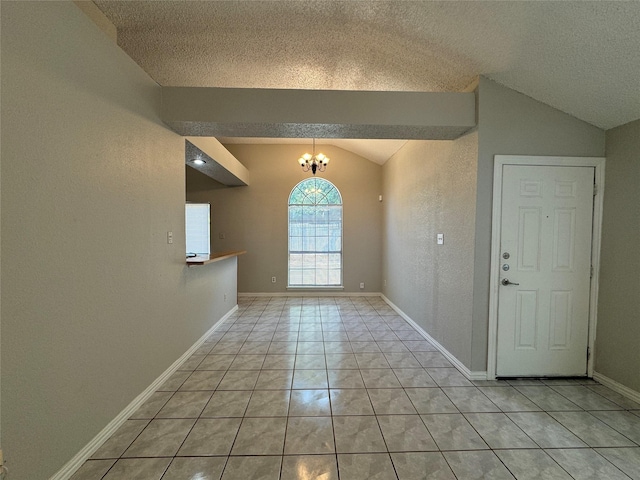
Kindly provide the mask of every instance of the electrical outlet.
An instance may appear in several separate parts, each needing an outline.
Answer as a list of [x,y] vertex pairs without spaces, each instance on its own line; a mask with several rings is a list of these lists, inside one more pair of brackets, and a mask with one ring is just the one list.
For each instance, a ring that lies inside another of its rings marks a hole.
[[362,282],[360,284],[360,289],[364,289],[365,288],[365,284],[366,283]]
[[274,283],[276,283],[276,277],[274,276],[271,277],[271,282]]
[[167,233],[167,243],[169,244],[173,244],[173,232],[169,231]]
[[383,282],[383,286],[385,286],[386,288],[387,284],[387,281],[386,278]]
[[444,234],[442,233],[438,233],[437,236],[437,244],[439,245],[443,245],[444,243]]
[[227,299],[227,295],[225,292],[224,297],[224,301],[225,303]]

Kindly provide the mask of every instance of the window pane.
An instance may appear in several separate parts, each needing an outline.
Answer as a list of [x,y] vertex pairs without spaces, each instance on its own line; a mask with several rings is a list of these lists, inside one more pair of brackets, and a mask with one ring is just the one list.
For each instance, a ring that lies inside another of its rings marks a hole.
[[316,259],[316,268],[321,269],[326,269],[328,266],[328,255],[326,254],[317,254],[315,255]]
[[289,274],[290,278],[289,279],[290,284],[293,285],[298,285],[302,283],[302,270],[298,269],[290,269]]
[[290,246],[289,244],[290,251],[294,251],[297,252],[302,250],[302,237],[290,237]]
[[329,225],[325,223],[321,223],[323,224],[317,224],[316,227],[316,236],[325,236],[325,237],[329,235]]
[[303,259],[303,255],[299,254],[290,254],[289,259],[290,270],[291,269],[298,269],[302,268]]
[[303,191],[298,187],[296,187],[292,193],[291,195],[290,204],[294,204],[298,205],[302,203],[305,195]]
[[315,254],[303,254],[302,262],[302,266],[306,269],[311,269],[315,268],[316,264],[316,261]]
[[329,272],[328,284],[331,285],[341,285],[341,270],[339,269],[330,269]]
[[315,269],[304,269],[303,272],[303,279],[302,283],[305,285],[315,285]]
[[302,236],[307,237],[315,237],[316,233],[316,228],[315,223],[311,222],[309,222],[302,225]]
[[303,222],[306,223],[312,223],[315,219],[315,208],[305,207],[303,209]]
[[340,196],[336,189],[335,188],[327,194],[327,197],[328,203],[335,205],[343,203],[342,202]]
[[332,206],[329,210],[329,217],[330,221],[335,222],[341,222],[342,218],[342,209],[341,207]]
[[306,252],[314,252],[316,249],[316,240],[315,236],[309,237],[311,236],[307,236],[303,237],[303,250]]
[[316,251],[321,252],[327,252],[329,247],[329,239],[326,237],[317,237],[316,240]]
[[317,269],[316,272],[316,281],[318,285],[327,285],[328,283],[328,271],[323,269]]

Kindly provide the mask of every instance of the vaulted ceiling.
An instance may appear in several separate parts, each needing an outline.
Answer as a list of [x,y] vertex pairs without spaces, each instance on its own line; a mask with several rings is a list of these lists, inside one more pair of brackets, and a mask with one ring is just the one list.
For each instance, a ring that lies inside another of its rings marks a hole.
[[118,29],[118,44],[154,79],[163,86],[178,86],[415,91],[462,91],[480,74],[606,130],[640,118],[640,2],[598,1],[356,1],[330,0],[308,1],[122,1],[98,0],[94,1]]

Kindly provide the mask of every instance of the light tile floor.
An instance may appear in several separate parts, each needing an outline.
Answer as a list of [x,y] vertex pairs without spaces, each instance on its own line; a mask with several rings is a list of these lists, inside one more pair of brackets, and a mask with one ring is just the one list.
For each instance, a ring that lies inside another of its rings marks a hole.
[[323,480],[510,479],[640,479],[640,405],[590,380],[527,380],[470,382],[435,348],[378,297],[241,297],[238,311],[216,331],[196,353],[81,467],[72,480],[235,480],[319,479]]

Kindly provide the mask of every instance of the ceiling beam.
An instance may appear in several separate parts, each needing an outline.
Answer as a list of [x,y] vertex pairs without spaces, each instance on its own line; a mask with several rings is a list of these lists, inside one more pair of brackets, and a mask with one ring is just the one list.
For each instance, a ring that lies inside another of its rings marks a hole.
[[239,137],[310,138],[409,139],[453,140],[476,126],[475,93],[394,92],[257,89],[191,87],[162,87],[162,119],[171,129],[184,136],[234,136]]

